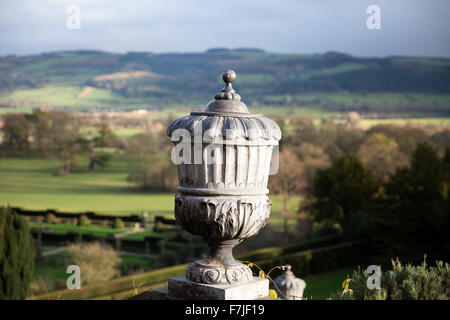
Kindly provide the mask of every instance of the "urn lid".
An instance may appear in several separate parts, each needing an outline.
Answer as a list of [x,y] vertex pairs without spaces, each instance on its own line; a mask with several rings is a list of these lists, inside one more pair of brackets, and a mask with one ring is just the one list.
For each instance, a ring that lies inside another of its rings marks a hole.
[[234,91],[231,84],[236,80],[236,72],[229,70],[223,73],[222,78],[225,83],[225,87],[215,96],[214,100],[210,101],[205,110],[196,112],[191,112],[190,115],[179,118],[173,121],[169,126],[167,130],[167,134],[170,138],[173,132],[178,129],[183,129],[188,130],[192,137],[200,134],[204,142],[213,142],[217,139],[221,140],[228,139],[234,143],[240,143],[260,145],[277,145],[281,137],[281,131],[278,125],[272,120],[264,117],[260,114],[253,114],[248,111],[247,107],[241,100],[241,96]]
[[245,117],[255,117],[261,115],[254,115],[249,112],[247,106],[241,100],[241,96],[234,91],[232,84],[236,79],[236,73],[232,70],[228,70],[223,73],[222,78],[225,84],[225,87],[219,93],[215,95],[214,99],[209,102],[204,111],[198,112],[191,112],[191,115],[209,115],[222,116]]
[[290,270],[293,268],[289,265],[287,265],[287,270],[281,275],[274,279],[274,282],[277,288],[282,292],[287,292],[291,296],[302,297],[304,288],[306,287],[306,282],[299,278],[295,277],[294,273]]

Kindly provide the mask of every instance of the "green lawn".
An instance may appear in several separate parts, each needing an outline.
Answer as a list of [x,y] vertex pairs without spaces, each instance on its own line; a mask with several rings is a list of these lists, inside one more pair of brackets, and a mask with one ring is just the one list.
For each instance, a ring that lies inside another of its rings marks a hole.
[[128,235],[123,237],[123,239],[139,240],[143,240],[147,237],[150,236],[156,238],[164,238],[167,234],[168,236],[169,232],[165,232],[143,231],[144,232],[139,232]]
[[[304,291],[304,297],[309,299],[316,300],[323,300],[330,297],[331,293],[335,293],[342,290],[341,284],[347,277],[347,275],[351,276],[356,268],[350,267],[346,267],[337,270],[321,274],[317,274],[309,276],[304,279],[307,285]],[[297,277],[301,277],[301,275],[296,275]]]
[[69,212],[92,211],[111,214],[124,215],[146,211],[154,213],[171,214],[173,206],[174,196],[166,194],[150,194],[137,191],[132,184],[126,180],[128,169],[128,157],[116,153],[112,158],[109,166],[105,168],[99,168],[93,173],[88,173],[87,160],[83,157],[74,172],[67,176],[57,176],[53,174],[59,170],[61,165],[59,161],[47,159],[36,159],[6,158],[0,159],[0,178],[2,182],[0,186],[0,203],[23,207],[23,208],[40,210],[49,208]]
[[[105,168],[99,168],[93,173],[88,172],[88,158],[82,157],[74,172],[67,176],[53,175],[61,168],[61,164],[58,160],[44,159],[0,158],[0,204],[38,210],[53,209],[65,212],[76,212],[91,211],[108,214],[127,215],[145,211],[152,214],[158,214],[173,217],[174,194],[145,193],[136,190],[134,185],[126,180],[128,173],[129,159],[126,155],[115,153],[112,158],[109,166]],[[269,221],[276,229],[282,230],[283,221],[280,212],[281,202],[279,196],[269,196],[273,203],[271,217]],[[297,210],[301,197],[292,197],[288,204],[293,211]],[[291,219],[290,224],[291,228],[295,228],[295,221]],[[141,234],[130,236],[140,238]],[[98,230],[91,230],[95,232],[102,232]],[[107,232],[111,233],[113,229]]]

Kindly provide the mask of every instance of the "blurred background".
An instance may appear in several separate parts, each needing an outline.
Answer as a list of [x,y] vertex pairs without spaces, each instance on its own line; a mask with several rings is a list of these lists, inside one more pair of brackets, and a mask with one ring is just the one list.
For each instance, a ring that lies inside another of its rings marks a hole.
[[[164,131],[172,120],[204,107],[224,85],[219,78],[224,70],[233,69],[238,75],[233,86],[253,113],[262,113],[276,121],[282,129],[279,172],[268,180],[272,205],[271,218],[260,234],[239,244],[234,255],[268,268],[290,262],[296,275],[307,280],[306,297],[321,300],[340,290],[340,283],[358,267],[379,264],[383,270],[391,268],[390,258],[414,264],[425,262],[434,266],[436,260],[449,261],[450,243],[450,3],[446,1],[353,1],[180,1],[13,1],[3,2],[0,16],[0,194],[4,242],[0,244],[0,259],[11,261],[9,268],[4,263],[1,276],[18,274],[17,270],[24,270],[13,288],[2,287],[0,298],[75,299],[122,299],[164,284],[170,276],[183,274],[185,264],[205,255],[206,247],[201,240],[178,229],[172,213],[178,172],[170,159],[171,144]],[[67,266],[74,263],[82,267],[82,290],[66,290]],[[17,233],[29,242],[18,244],[15,263],[7,254],[6,244],[18,241]],[[8,225],[8,214],[16,223]]]

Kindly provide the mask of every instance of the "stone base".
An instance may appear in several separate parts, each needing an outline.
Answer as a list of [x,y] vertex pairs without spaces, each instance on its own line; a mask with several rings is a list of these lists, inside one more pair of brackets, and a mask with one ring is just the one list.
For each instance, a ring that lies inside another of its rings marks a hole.
[[216,285],[197,283],[186,279],[185,276],[170,278],[168,284],[168,296],[175,298],[189,300],[254,300],[266,297],[269,295],[269,280],[257,277],[253,277],[251,281],[246,283],[229,285],[230,284],[216,284]]

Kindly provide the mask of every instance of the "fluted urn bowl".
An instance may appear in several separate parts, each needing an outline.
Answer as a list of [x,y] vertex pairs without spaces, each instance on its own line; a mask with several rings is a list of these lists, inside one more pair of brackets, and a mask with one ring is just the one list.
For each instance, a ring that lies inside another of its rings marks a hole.
[[244,282],[252,280],[252,273],[249,267],[234,259],[232,255],[232,248],[242,240],[258,233],[266,224],[270,215],[270,202],[267,196],[268,192],[267,185],[271,167],[272,158],[281,137],[281,132],[277,124],[269,119],[249,113],[245,104],[240,101],[240,96],[232,89],[231,84],[236,78],[234,71],[227,71],[223,76],[226,86],[202,112],[195,112],[174,121],[169,125],[167,132],[175,146],[171,156],[178,167],[179,185],[175,199],[175,216],[178,224],[185,230],[195,235],[202,236],[208,244],[209,250],[207,257],[189,265],[186,271],[186,278],[194,282],[217,284]]

